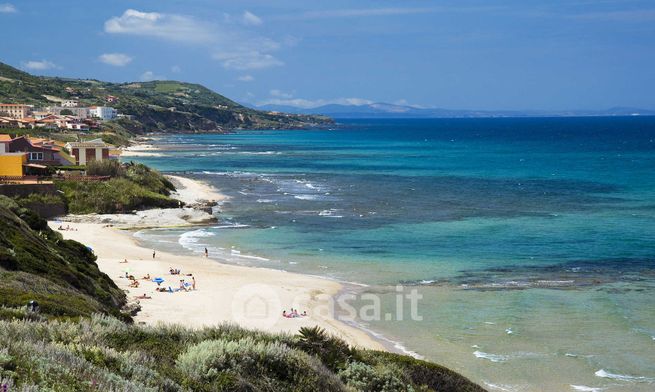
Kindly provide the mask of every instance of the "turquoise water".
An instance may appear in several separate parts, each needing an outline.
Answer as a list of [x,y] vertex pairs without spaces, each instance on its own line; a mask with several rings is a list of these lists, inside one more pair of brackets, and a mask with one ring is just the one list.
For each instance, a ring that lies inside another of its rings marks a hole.
[[655,387],[655,117],[616,118],[404,120],[355,120],[340,124],[334,130],[241,132],[230,135],[177,135],[155,140],[163,155],[133,158],[167,172],[182,172],[214,184],[231,198],[222,205],[219,225],[193,230],[159,230],[139,233],[140,239],[177,252],[196,252],[205,247],[229,262],[314,274],[367,285],[356,290],[381,295],[384,312],[394,312],[396,284],[416,289],[424,296],[418,307],[423,321],[371,321],[361,324],[408,350],[456,369],[492,390],[601,390],[650,391]]

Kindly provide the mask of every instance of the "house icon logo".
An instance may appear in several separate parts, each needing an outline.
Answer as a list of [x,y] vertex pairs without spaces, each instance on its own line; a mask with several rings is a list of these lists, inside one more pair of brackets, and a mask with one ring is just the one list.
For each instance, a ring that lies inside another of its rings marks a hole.
[[281,302],[276,292],[270,286],[263,284],[251,284],[242,287],[234,294],[232,302],[232,315],[234,320],[238,323],[242,323],[247,324],[255,328],[260,328],[264,329],[269,328],[276,324],[280,316],[281,308]]

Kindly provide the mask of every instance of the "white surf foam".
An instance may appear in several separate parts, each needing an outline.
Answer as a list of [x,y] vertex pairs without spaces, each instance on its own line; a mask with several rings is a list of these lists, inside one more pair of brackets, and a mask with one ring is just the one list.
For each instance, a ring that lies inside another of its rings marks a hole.
[[320,198],[320,196],[316,195],[306,194],[302,194],[300,195],[294,195],[294,198],[301,200],[311,200],[309,201],[319,200]]
[[598,370],[594,373],[598,377],[605,378],[622,381],[633,382],[644,382],[651,383],[655,382],[655,379],[641,376],[636,376],[617,374],[608,372],[603,369]]
[[509,385],[497,384],[492,383],[485,381],[483,381],[485,385],[489,388],[493,390],[507,392],[513,392],[518,390],[516,388]]
[[241,224],[232,224],[230,225],[223,225],[213,226],[213,228],[218,229],[227,229],[242,228],[246,228],[250,227],[249,225]]
[[501,362],[505,362],[511,358],[508,355],[492,354],[477,350],[472,354],[478,358],[483,359],[489,360],[489,361],[498,363]]
[[604,388],[592,387],[581,385],[574,385],[572,384],[570,385],[573,390],[584,392],[599,392],[604,390]]

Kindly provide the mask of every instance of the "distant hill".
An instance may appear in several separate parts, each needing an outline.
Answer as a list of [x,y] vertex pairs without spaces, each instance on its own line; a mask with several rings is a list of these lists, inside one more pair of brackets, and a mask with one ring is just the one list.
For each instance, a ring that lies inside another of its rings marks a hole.
[[347,105],[331,104],[308,109],[282,105],[266,105],[258,106],[257,109],[270,111],[303,114],[318,114],[336,118],[470,118],[493,117],[542,117],[559,116],[563,117],[570,116],[619,116],[642,115],[655,115],[655,110],[618,107],[605,110],[591,111],[576,110],[572,111],[521,111],[517,110],[497,111],[473,110],[455,110],[436,108],[422,108],[384,103],[373,103],[362,105]]
[[[201,85],[174,81],[159,81],[124,83],[112,83],[95,80],[88,80],[35,76],[0,62],[0,103],[25,103],[37,106],[56,105],[56,99],[79,99],[82,106],[112,106],[119,110],[119,113],[131,115],[131,119],[120,119],[111,122],[110,126],[122,127],[131,133],[142,133],[151,131],[168,132],[219,132],[242,128],[247,129],[287,129],[306,128],[332,122],[328,117],[300,114],[274,114],[245,107]],[[118,98],[116,102],[108,103],[106,98],[110,95]]]

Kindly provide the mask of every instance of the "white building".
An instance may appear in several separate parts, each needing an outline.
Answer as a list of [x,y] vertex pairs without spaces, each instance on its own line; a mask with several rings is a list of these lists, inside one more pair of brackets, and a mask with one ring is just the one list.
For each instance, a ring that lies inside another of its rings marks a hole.
[[85,107],[74,107],[52,106],[48,106],[50,107],[43,108],[42,111],[57,115],[61,115],[61,111],[65,110],[69,111],[73,113],[72,115],[80,119],[85,119],[91,116],[89,108]]
[[77,165],[85,165],[90,161],[110,159],[109,151],[116,147],[104,143],[100,138],[83,142],[70,142],[65,145],[66,150],[74,157]]
[[99,106],[93,106],[89,108],[90,116],[99,118],[103,120],[111,120],[117,117],[117,110],[111,107]]
[[61,107],[69,108],[78,107],[79,103],[79,101],[70,99],[72,100],[63,100],[61,104],[63,106]]

